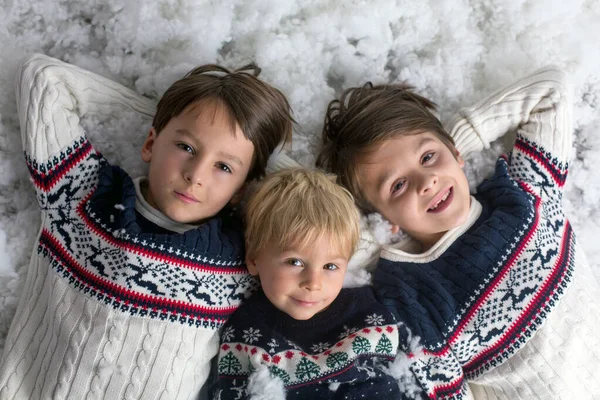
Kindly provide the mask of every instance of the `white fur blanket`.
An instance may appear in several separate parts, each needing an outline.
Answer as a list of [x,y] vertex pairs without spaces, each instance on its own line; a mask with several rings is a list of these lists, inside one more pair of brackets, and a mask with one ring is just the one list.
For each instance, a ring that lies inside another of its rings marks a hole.
[[[600,0],[375,0],[359,1],[337,0],[222,0],[169,0],[138,2],[119,0],[94,1],[90,0],[10,0],[0,2],[0,211],[0,352],[18,300],[39,223],[39,214],[22,153],[15,104],[14,88],[16,65],[23,54],[39,51],[97,72],[156,99],[171,83],[195,65],[214,62],[233,67],[255,60],[263,69],[262,77],[282,89],[290,99],[297,121],[292,155],[303,164],[312,163],[327,103],[342,89],[369,80],[376,82],[407,80],[440,105],[440,115],[445,121],[458,106],[471,104],[493,90],[545,64],[556,64],[570,72],[575,94],[574,117],[575,139],[565,199],[566,210],[595,271],[600,275],[600,247],[593,242],[600,236],[600,84],[598,41],[600,34]],[[114,107],[85,117],[84,123],[94,144],[110,160],[137,176],[145,171],[138,154],[150,121]],[[502,149],[501,144],[471,160],[466,170],[473,185],[493,169],[495,157]]]

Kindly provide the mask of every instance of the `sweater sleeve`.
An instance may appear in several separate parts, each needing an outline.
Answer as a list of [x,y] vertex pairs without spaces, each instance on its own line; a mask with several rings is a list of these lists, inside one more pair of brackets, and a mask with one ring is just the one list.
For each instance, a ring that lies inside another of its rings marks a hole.
[[510,131],[518,130],[516,146],[520,145],[519,141],[525,140],[560,163],[567,163],[571,149],[572,132],[571,121],[571,97],[566,82],[565,73],[554,67],[546,67],[493,94],[471,107],[461,109],[449,123],[449,131],[456,143],[457,148],[464,155],[487,148],[491,142]]
[[119,104],[145,115],[152,116],[155,108],[154,103],[131,90],[106,78],[78,67],[41,54],[34,54],[25,60],[20,68],[16,91],[18,109],[23,147],[25,152],[36,161],[44,162],[58,153],[76,139],[84,135],[83,129],[79,122],[80,116],[113,104]]
[[[110,106],[115,104],[124,106],[142,114],[152,115],[154,108],[153,102],[122,86],[98,75],[75,66],[41,54],[34,54],[25,60],[20,67],[16,88],[17,106],[21,129],[22,146],[40,207],[45,210],[62,200],[84,196],[91,186],[94,174],[102,163],[102,159],[94,150],[86,138],[79,118],[86,113],[108,111]],[[85,185],[77,184],[76,175],[84,178]]]

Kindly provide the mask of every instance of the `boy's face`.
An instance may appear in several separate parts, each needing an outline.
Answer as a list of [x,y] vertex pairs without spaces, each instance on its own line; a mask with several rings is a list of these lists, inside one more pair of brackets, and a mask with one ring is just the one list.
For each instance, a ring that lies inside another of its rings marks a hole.
[[291,246],[285,249],[269,248],[262,250],[254,257],[248,257],[246,261],[249,270],[252,275],[259,276],[263,291],[273,305],[296,320],[307,320],[328,307],[334,300],[341,290],[348,261],[347,255],[341,254],[333,243],[330,236],[325,234],[318,240],[302,248],[295,246]]
[[152,128],[142,148],[141,154],[144,161],[149,163],[149,188],[144,195],[148,203],[173,220],[182,223],[198,223],[217,214],[234,196],[243,186],[251,166],[254,148],[253,144],[245,137],[237,124],[235,134],[232,133],[227,114],[224,108],[214,101],[206,101],[188,106],[179,116],[172,118],[159,134]]
[[386,141],[367,154],[360,160],[359,179],[362,184],[362,189],[368,201],[387,219],[392,223],[394,233],[400,229],[421,243],[426,251],[449,230],[465,222],[470,211],[470,196],[468,182],[463,170],[464,162],[455,148],[451,150],[431,132],[397,137]]

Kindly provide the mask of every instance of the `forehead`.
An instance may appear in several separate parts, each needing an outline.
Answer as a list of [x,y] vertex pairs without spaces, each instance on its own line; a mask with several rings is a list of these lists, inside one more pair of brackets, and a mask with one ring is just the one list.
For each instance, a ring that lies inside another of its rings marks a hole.
[[359,170],[368,170],[375,166],[395,164],[401,164],[409,160],[412,156],[420,156],[417,152],[429,145],[443,145],[440,139],[433,134],[428,132],[414,134],[404,135],[385,140],[369,149],[358,158]]
[[327,232],[322,232],[316,229],[304,234],[302,239],[292,238],[288,239],[288,244],[282,244],[280,248],[282,252],[295,252],[307,256],[317,256],[328,259],[341,258],[348,259],[350,254],[349,244],[349,240],[341,233],[332,234]]
[[197,122],[208,125],[214,126],[216,125],[224,128],[228,128],[233,136],[237,136],[238,133],[241,133],[241,129],[229,107],[225,103],[218,99],[214,98],[208,98],[200,101],[189,104],[181,113],[178,117],[182,120],[190,122]]

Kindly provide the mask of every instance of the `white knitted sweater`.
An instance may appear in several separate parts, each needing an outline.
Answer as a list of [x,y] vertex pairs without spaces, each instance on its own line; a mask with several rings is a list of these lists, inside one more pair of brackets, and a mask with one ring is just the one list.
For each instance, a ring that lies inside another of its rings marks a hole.
[[[536,225],[523,240],[508,236],[496,237],[496,246],[503,246],[506,251],[490,266],[480,265],[488,258],[478,252],[476,237],[491,217],[475,230],[471,228],[479,218],[482,206],[473,198],[470,216],[465,224],[450,231],[425,253],[410,252],[410,240],[383,249],[380,257],[399,269],[401,265],[426,268],[445,259],[452,265],[452,273],[462,277],[458,286],[466,289],[479,268],[486,268],[485,278],[476,282],[480,287],[463,300],[463,294],[455,287],[450,297],[457,301],[456,311],[451,320],[441,323],[448,337],[440,338],[441,348],[428,348],[414,359],[428,387],[430,398],[459,398],[524,400],[585,399],[600,398],[600,286],[575,238],[569,251],[562,250],[570,229],[562,209],[562,195],[572,146],[571,97],[564,73],[552,67],[538,71],[493,94],[471,107],[462,109],[451,122],[449,131],[464,156],[489,146],[490,142],[511,131],[517,131],[517,142],[512,152],[502,158],[497,165],[506,165],[516,193],[528,193],[532,201],[537,201],[535,211]],[[518,230],[529,230],[528,220],[512,221]],[[506,190],[501,201],[510,205],[512,193]],[[558,272],[564,263],[573,272]],[[446,272],[441,272],[439,283],[445,282]],[[556,286],[554,294],[546,288]],[[476,257],[479,263],[469,264]]]
[[[82,69],[42,55],[35,55],[22,64],[17,85],[17,97],[23,147],[42,212],[42,225],[31,259],[22,295],[7,337],[0,372],[0,399],[196,399],[208,376],[211,360],[218,352],[218,329],[256,284],[243,265],[243,237],[240,229],[229,235],[223,230],[220,219],[214,218],[196,229],[180,234],[143,232],[136,223],[134,206],[136,191],[129,177],[115,176],[130,184],[106,186],[108,196],[99,195],[104,171],[117,173],[90,144],[79,122],[79,116],[104,110],[117,104],[148,116],[154,113],[154,103],[112,81]],[[129,209],[111,197],[113,188],[127,188]],[[103,200],[104,207],[95,207],[95,199]]]

